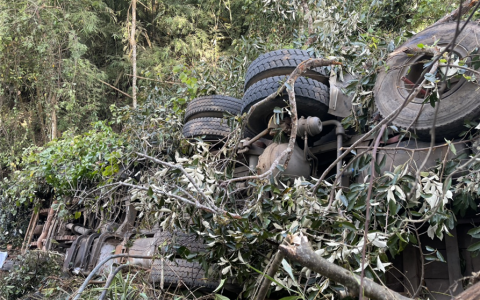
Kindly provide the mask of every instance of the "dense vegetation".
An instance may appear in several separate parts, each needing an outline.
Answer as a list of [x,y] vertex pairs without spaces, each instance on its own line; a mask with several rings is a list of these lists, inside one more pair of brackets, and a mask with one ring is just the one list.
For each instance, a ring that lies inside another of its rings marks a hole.
[[[367,184],[358,182],[345,195],[335,190],[335,206],[341,207],[344,214],[323,213],[322,208],[327,206],[331,189],[326,183],[315,194],[308,189],[313,183],[298,181],[281,191],[275,183],[261,181],[251,182],[241,201],[230,203],[239,193],[233,185],[220,186],[232,176],[232,162],[209,152],[206,143],[182,140],[181,129],[184,109],[191,99],[204,94],[223,94],[241,98],[245,69],[258,55],[267,51],[286,48],[303,48],[325,57],[335,57],[344,63],[343,70],[357,75],[358,79],[349,86],[349,92],[354,94],[354,111],[343,123],[361,133],[371,129],[374,110],[371,92],[377,71],[390,52],[407,38],[454,9],[458,4],[452,1],[353,0],[349,1],[266,0],[258,1],[143,0],[137,6],[137,31],[139,80],[137,109],[131,108],[131,99],[120,92],[132,93],[131,51],[128,42],[130,23],[130,1],[100,0],[22,0],[14,1],[0,0],[0,232],[0,249],[10,243],[17,247],[21,242],[32,211],[57,200],[59,214],[66,218],[80,218],[82,214],[97,214],[102,209],[106,218],[115,212],[113,208],[126,193],[137,201],[137,209],[143,212],[142,226],[148,228],[157,222],[166,229],[177,228],[201,235],[212,250],[200,255],[184,253],[187,258],[202,262],[204,266],[215,264],[222,275],[245,283],[243,292],[247,298],[254,290],[256,274],[251,266],[263,270],[274,250],[272,244],[281,242],[286,234],[305,230],[318,242],[316,246],[322,255],[357,272],[360,267],[359,248],[362,244]],[[446,175],[455,166],[456,160],[422,175],[422,185],[414,200],[404,198],[412,188],[413,178],[401,167],[376,179],[374,188],[376,192],[375,220],[370,227],[374,242],[369,251],[367,277],[381,276],[388,264],[387,251],[393,257],[409,243],[416,243],[418,234],[406,220],[414,215],[427,218],[429,236],[441,236],[454,226],[455,216],[453,210],[462,214],[469,208],[474,209],[478,178],[472,173],[446,189],[457,192],[454,207],[442,206],[432,217],[430,208],[417,200],[441,193]],[[208,193],[213,206],[241,216],[239,220],[184,205],[174,197],[194,192],[181,173],[172,171],[138,156],[138,152],[182,165]],[[332,295],[338,290],[324,278],[297,282],[286,266],[278,281],[294,294],[310,299],[319,294]],[[234,158],[233,146],[239,138],[239,123],[243,122],[239,117],[227,120],[234,130],[229,141],[220,152]],[[25,286],[14,289],[20,277],[11,275],[10,284],[0,287],[0,295],[19,296],[29,291]],[[357,171],[369,169],[370,159],[366,157],[354,163]],[[114,185],[120,181],[137,186],[130,188]],[[433,259],[444,260],[433,250],[428,255]],[[78,203],[88,210],[80,213]],[[150,187],[145,192],[138,187]],[[269,190],[271,197],[263,197]],[[59,294],[72,291],[54,291]]]

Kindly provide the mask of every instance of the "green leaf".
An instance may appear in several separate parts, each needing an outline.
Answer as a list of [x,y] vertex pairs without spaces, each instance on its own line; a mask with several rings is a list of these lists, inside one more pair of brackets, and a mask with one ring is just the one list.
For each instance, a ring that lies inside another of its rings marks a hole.
[[215,295],[215,300],[231,300],[227,297],[222,295],[216,294]]
[[468,234],[472,236],[480,234],[480,227],[478,227],[470,229],[467,233]]
[[426,80],[431,82],[434,83],[435,83],[437,79],[436,78],[434,74],[430,73],[426,73],[424,77],[425,77]]
[[283,259],[281,263],[282,263],[282,265],[285,270],[290,276],[293,281],[296,282],[295,278],[293,274],[292,269],[291,267],[285,259]]
[[349,229],[355,231],[356,229],[354,225],[352,223],[348,222],[342,222],[338,223],[340,226],[346,229]]
[[456,153],[456,149],[455,147],[452,143],[452,142],[446,139],[445,140],[448,145],[451,152],[455,155],[458,153]]
[[227,279],[222,279],[219,285],[213,292],[214,293],[215,293],[220,290],[223,286],[226,280]]
[[74,218],[77,219],[79,219],[81,217],[81,213],[82,212],[79,211],[75,212]]
[[293,91],[293,87],[289,84],[286,82],[285,83],[286,89],[289,91]]
[[467,250],[472,252],[475,251],[480,250],[480,241],[478,242],[477,242],[471,245],[467,248]]
[[274,107],[273,112],[278,114],[282,113],[282,108],[278,107]]
[[289,296],[285,297],[280,299],[281,300],[292,300],[303,299],[299,296]]
[[257,269],[253,267],[252,266],[247,264],[248,267],[252,269],[256,272],[260,274],[281,287],[289,291],[293,291],[292,290],[282,284],[270,276],[266,274],[265,274]]
[[402,237],[400,233],[396,231],[395,233],[401,241],[405,242],[406,243],[408,242]]
[[438,251],[437,250],[437,255],[438,259],[442,262],[446,262],[444,258],[440,252]]

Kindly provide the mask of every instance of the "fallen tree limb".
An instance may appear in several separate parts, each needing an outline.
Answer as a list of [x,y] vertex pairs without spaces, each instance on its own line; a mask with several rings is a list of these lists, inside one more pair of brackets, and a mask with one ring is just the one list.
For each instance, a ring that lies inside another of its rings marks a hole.
[[154,185],[152,185],[148,188],[145,186],[131,184],[129,183],[121,182],[117,184],[121,186],[126,186],[131,188],[140,190],[147,191],[151,188],[154,193],[160,194],[165,196],[170,197],[185,203],[196,207],[203,210],[211,213],[220,215],[229,216],[235,219],[240,219],[242,218],[239,214],[231,213],[215,206],[213,207],[208,207],[199,203],[198,201],[194,202],[189,200],[184,197],[168,192],[162,190]]
[[84,291],[87,286],[91,280],[105,263],[112,259],[119,258],[127,257],[130,258],[151,259],[154,257],[152,256],[133,255],[127,254],[116,254],[107,257],[98,263],[96,266],[90,273],[87,277],[84,282],[77,291],[72,297],[74,296],[73,300],[79,300],[83,291]]
[[[299,263],[315,272],[343,285],[356,295],[360,295],[360,277],[347,270],[328,261],[315,253],[305,236],[295,236],[293,240],[294,244],[288,246],[284,245],[280,245],[279,249],[284,253],[286,257]],[[365,279],[364,281],[362,294],[366,297],[376,300],[413,300],[401,295],[369,279]]]
[[480,293],[480,281],[469,288],[467,289],[455,298],[455,300],[475,300],[479,299]]
[[154,157],[138,152],[136,152],[137,155],[143,157],[163,166],[166,167],[174,169],[180,170],[184,176],[188,179],[193,186],[204,199],[208,204],[212,204],[213,202],[203,191],[195,182],[194,180],[186,171],[181,165],[177,165],[170,163],[162,161]]
[[462,4],[461,9],[459,8],[456,9],[449,14],[443,17],[432,25],[428,27],[430,27],[443,23],[452,21],[456,20],[460,17],[465,14],[473,8],[479,1],[480,0],[467,0]]
[[[275,255],[266,273],[270,278],[273,278],[277,272],[279,268],[281,263],[285,256],[284,252],[278,250]],[[256,294],[255,300],[264,300],[269,290],[270,284],[271,286],[271,281],[267,276],[263,276],[257,295]],[[285,243],[281,244],[285,246]]]
[[[370,223],[370,208],[371,202],[370,204],[371,199],[373,184],[374,179],[376,174],[375,170],[376,156],[377,150],[386,127],[385,123],[381,128],[377,136],[372,153],[371,168],[371,174],[369,179],[370,181],[368,189],[366,204],[366,216],[364,230],[364,240],[367,241],[368,239],[368,231]],[[362,248],[362,256],[361,265],[362,269],[361,273],[360,290],[362,290],[364,286],[365,280],[365,264],[367,243],[365,242]],[[363,295],[360,295],[360,300],[364,299]]]

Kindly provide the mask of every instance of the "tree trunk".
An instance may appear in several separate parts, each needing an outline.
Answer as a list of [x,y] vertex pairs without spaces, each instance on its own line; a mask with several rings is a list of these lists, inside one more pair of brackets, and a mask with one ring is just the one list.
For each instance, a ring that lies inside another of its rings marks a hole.
[[301,3],[304,15],[304,19],[308,20],[307,21],[308,36],[309,36],[306,43],[306,46],[310,46],[312,43],[316,41],[316,37],[311,36],[314,34],[313,19],[311,15],[311,12],[308,6],[308,2],[305,0],[303,0]]
[[131,31],[130,42],[132,49],[132,71],[133,75],[132,82],[132,92],[133,104],[133,108],[136,108],[137,106],[136,87],[137,75],[136,54],[137,56],[136,49],[136,42],[135,38],[136,28],[136,0],[132,0],[132,20]]
[[[285,256],[285,254],[279,250],[278,250],[275,255],[272,259],[272,261],[266,273],[269,277],[273,278],[278,271],[280,265]],[[271,281],[268,277],[264,276],[262,276],[259,289],[258,290],[256,297],[253,299],[258,300],[264,300],[268,292],[271,285]]]
[[431,27],[438,24],[456,20],[458,18],[465,14],[478,3],[479,0],[466,0],[462,5],[461,9],[457,9],[453,11],[449,14],[445,16],[430,26],[428,27]]
[[51,121],[52,130],[51,135],[51,140],[53,140],[57,138],[57,123],[56,106],[57,102],[56,95],[54,94],[52,94],[51,101],[52,110]]

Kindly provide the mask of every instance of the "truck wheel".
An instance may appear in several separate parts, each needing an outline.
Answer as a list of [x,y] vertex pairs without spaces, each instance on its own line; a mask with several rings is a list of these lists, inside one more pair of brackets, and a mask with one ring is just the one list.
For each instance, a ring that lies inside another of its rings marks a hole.
[[154,283],[159,283],[163,279],[165,287],[171,286],[175,287],[185,285],[189,287],[212,289],[214,289],[220,284],[220,279],[216,280],[210,276],[206,276],[206,273],[200,264],[196,262],[189,262],[184,259],[174,259],[173,261],[167,260],[162,261],[157,259],[153,263],[150,277],[150,281]]
[[[321,82],[309,78],[299,77],[295,83],[294,87],[295,91],[298,117],[316,116],[323,120],[328,119],[329,97],[329,88]],[[242,113],[246,113],[255,104],[278,90],[282,83],[286,81],[287,76],[277,76],[266,78],[259,81],[250,87],[245,94],[243,98],[243,102]],[[268,122],[273,113],[274,107],[286,107],[288,104],[288,96],[285,90],[274,99],[256,108],[250,117],[247,125],[254,134],[258,134],[268,126]]]
[[[435,125],[437,141],[441,141],[445,138],[454,138],[463,128],[464,120],[470,120],[476,118],[480,115],[480,104],[478,100],[480,93],[476,84],[467,81],[462,77],[451,79],[451,83],[444,88],[436,122],[433,124],[435,109],[429,103],[423,104],[424,98],[416,98],[404,108],[392,123],[400,128],[408,128],[422,109],[417,121],[411,127],[421,139],[430,140],[430,128]],[[410,82],[415,82],[420,78],[424,65],[423,61],[431,59],[432,55],[409,56],[403,51],[408,48],[416,48],[418,44],[433,45],[435,40],[439,40],[437,46],[444,47],[451,42],[455,34],[456,22],[438,24],[417,34],[397,49],[387,61],[386,66],[378,75],[374,90],[376,104],[381,114],[385,117],[401,106],[414,86],[404,82],[403,77],[407,78]],[[469,23],[457,38],[457,43],[453,51],[456,57],[465,58],[478,46],[476,36],[480,35],[480,27],[475,24]],[[466,65],[470,65],[471,58],[469,58]]]
[[[250,86],[263,79],[274,76],[289,75],[301,62],[314,57],[304,50],[292,49],[285,49],[269,52],[261,55],[251,63],[246,72],[244,91],[247,91]],[[306,71],[303,75],[324,83],[328,83],[329,75],[329,71],[324,67],[320,67]]]
[[248,126],[245,126],[242,137],[245,138],[252,138],[256,136],[256,135],[253,131],[248,128]]
[[184,121],[185,123],[193,119],[201,118],[206,117],[215,117],[222,118],[225,112],[235,115],[239,114],[241,110],[242,104],[241,100],[232,97],[220,95],[209,95],[207,96],[199,97],[192,100],[188,105],[186,109],[185,114]]
[[186,247],[190,251],[196,253],[208,250],[207,249],[207,246],[200,241],[194,234],[190,234],[177,230],[173,233],[169,231],[164,231],[157,233],[155,237],[159,246],[159,250],[164,254],[167,253],[170,247]]
[[221,140],[225,138],[229,135],[230,131],[230,127],[228,126],[227,121],[221,118],[211,117],[200,118],[191,120],[186,123],[183,128],[182,133],[185,138],[191,138],[200,137],[204,136],[204,141],[217,141]]

